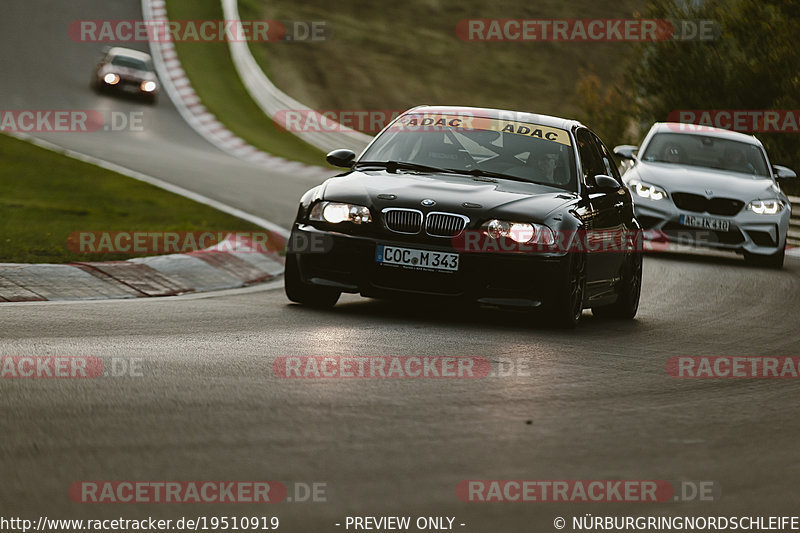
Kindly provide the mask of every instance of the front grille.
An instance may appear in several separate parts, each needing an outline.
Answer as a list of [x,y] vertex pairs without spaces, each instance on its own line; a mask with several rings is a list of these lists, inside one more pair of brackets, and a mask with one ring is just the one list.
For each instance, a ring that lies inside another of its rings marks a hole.
[[743,208],[744,202],[735,199],[718,197],[707,198],[703,196],[689,193],[673,193],[672,198],[675,204],[678,208],[683,210],[725,216],[734,216]]
[[466,226],[468,218],[458,215],[446,213],[433,212],[428,214],[425,226],[427,235],[438,237],[452,237],[458,235]]
[[417,210],[392,208],[384,210],[384,217],[385,223],[388,229],[395,232],[409,234],[418,234],[422,226],[422,212]]

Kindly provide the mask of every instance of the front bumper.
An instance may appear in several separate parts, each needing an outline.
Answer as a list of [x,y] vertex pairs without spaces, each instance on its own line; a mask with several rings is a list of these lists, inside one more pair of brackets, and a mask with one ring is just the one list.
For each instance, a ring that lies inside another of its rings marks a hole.
[[102,77],[98,77],[96,86],[105,91],[126,95],[133,97],[147,98],[156,99],[159,92],[159,86],[153,91],[145,91],[141,88],[141,84],[145,81],[151,81],[147,80],[122,77],[118,83],[112,85],[105,82]]
[[294,224],[290,242],[325,242],[324,246],[317,247],[317,251],[295,249],[301,278],[305,283],[336,288],[344,292],[357,293],[369,297],[394,297],[408,295],[443,297],[505,307],[528,308],[537,307],[557,297],[553,289],[565,275],[565,254],[500,253],[480,252],[460,254],[458,272],[432,272],[413,270],[376,262],[376,248],[378,244],[453,253],[457,251],[448,245],[414,244],[407,241],[393,241],[390,236],[383,238],[356,236],[322,230],[306,224]]
[[[656,201],[637,198],[634,205],[635,216],[642,226],[646,236],[658,235],[667,238],[669,242],[707,248],[720,249],[757,254],[773,254],[785,246],[790,216],[790,209],[786,208],[774,215],[758,215],[744,208],[734,216],[713,215],[678,209],[670,199]],[[728,232],[690,227],[681,224],[681,215],[687,215],[723,219],[729,222]]]

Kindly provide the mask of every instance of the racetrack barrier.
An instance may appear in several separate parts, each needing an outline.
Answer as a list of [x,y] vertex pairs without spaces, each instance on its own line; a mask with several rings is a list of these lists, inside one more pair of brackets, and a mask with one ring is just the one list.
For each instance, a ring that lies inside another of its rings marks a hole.
[[[275,117],[279,112],[289,110],[302,110],[307,113],[318,113],[302,104],[280,90],[270,81],[258,65],[250,50],[247,42],[229,40],[228,44],[235,68],[248,92],[261,109],[271,118]],[[334,131],[315,131],[293,132],[301,139],[325,152],[340,148],[349,148],[359,154],[373,138],[370,136],[342,125]],[[238,0],[221,0],[225,20],[239,21]]]
[[789,196],[789,199],[792,205],[792,213],[787,238],[787,246],[800,247],[800,197]]

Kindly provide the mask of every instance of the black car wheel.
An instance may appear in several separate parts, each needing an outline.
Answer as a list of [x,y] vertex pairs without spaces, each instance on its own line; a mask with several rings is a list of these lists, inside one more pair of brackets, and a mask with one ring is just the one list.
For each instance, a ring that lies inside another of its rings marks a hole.
[[595,307],[592,308],[592,315],[599,317],[630,319],[634,318],[637,313],[640,299],[642,280],[642,261],[643,257],[641,253],[631,253],[627,260],[622,273],[622,278],[618,287],[618,298],[615,303],[607,306]]
[[785,257],[785,248],[780,250],[780,251],[770,255],[765,255],[753,254],[748,252],[744,252],[744,258],[747,263],[754,266],[776,269],[782,269]]
[[340,296],[340,291],[326,287],[318,287],[304,283],[301,279],[296,254],[287,254],[285,264],[284,278],[285,292],[290,301],[313,307],[326,308],[334,306],[337,302]]
[[567,260],[567,275],[560,289],[547,309],[551,322],[558,327],[573,328],[577,326],[582,314],[585,294],[587,262],[585,253],[569,253]]

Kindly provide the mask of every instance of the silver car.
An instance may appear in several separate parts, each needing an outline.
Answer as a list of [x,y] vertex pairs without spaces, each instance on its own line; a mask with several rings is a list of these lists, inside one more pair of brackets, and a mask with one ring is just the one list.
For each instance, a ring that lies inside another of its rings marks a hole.
[[777,181],[796,178],[796,173],[786,167],[772,166],[761,142],[753,136],[721,129],[677,123],[656,123],[647,134],[640,148],[628,145],[617,146],[614,151],[629,166],[622,178],[632,192],[636,217],[645,231],[645,238],[732,251],[743,254],[747,262],[781,269],[784,259],[786,239],[792,206]]
[[99,92],[111,92],[132,97],[142,98],[151,103],[155,103],[159,92],[159,85],[150,54],[121,47],[114,47],[106,50],[104,57],[99,61],[94,70],[91,83],[92,88]]

